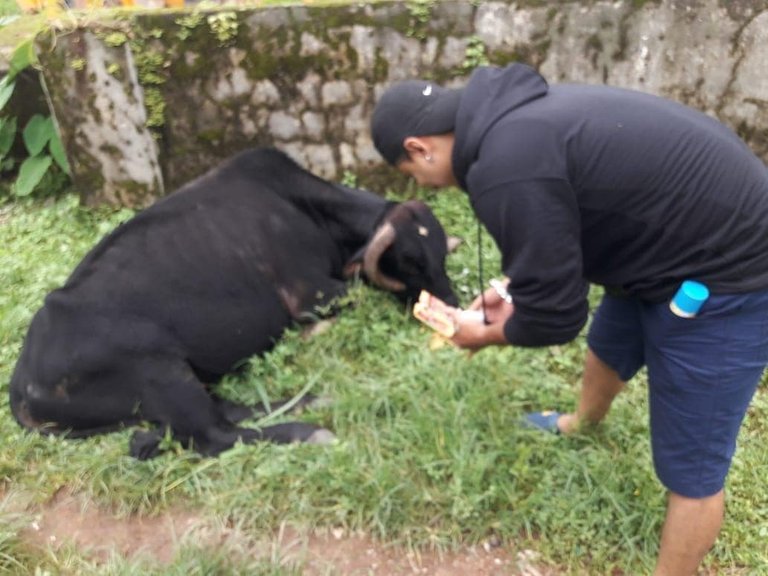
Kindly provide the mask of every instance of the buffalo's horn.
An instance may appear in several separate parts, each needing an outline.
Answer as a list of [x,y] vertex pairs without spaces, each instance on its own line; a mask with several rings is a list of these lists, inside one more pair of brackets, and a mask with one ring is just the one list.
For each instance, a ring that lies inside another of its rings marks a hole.
[[386,222],[377,229],[366,250],[363,257],[363,268],[366,275],[370,281],[384,289],[394,292],[398,292],[405,289],[405,285],[397,280],[390,277],[381,272],[379,268],[379,262],[383,252],[394,243],[396,235],[396,231],[391,223]]

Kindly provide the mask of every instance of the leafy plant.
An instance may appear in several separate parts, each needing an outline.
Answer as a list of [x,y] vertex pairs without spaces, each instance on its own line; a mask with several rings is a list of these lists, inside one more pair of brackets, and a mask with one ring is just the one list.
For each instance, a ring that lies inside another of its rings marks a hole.
[[357,174],[351,171],[347,170],[348,171],[344,171],[341,181],[342,185],[350,187],[358,187],[358,178]]
[[212,31],[218,40],[221,46],[227,46],[237,37],[238,26],[237,15],[233,12],[227,11],[221,12],[208,16],[207,21]]
[[16,80],[19,74],[36,63],[36,58],[33,48],[32,39],[27,39],[16,47],[10,59],[8,74],[0,82],[0,174],[13,172],[18,165],[18,170],[11,191],[17,197],[27,196],[37,189],[42,188],[41,183],[47,183],[46,189],[59,189],[69,173],[69,167],[63,147],[52,118],[38,113],[31,117],[22,131],[22,137],[27,156],[21,160],[13,157],[13,146],[19,130],[18,119],[8,113],[6,108],[16,88]]
[[175,22],[179,27],[176,36],[182,41],[187,40],[192,34],[193,30],[203,22],[204,18],[197,10],[193,10],[192,13],[186,15],[175,20]]
[[412,25],[408,31],[409,36],[418,38],[422,40],[426,38],[426,33],[423,28],[430,22],[432,10],[434,4],[434,0],[410,0],[406,5],[412,20]]
[[113,47],[119,47],[124,45],[128,40],[127,35],[123,32],[115,31],[108,34],[104,37],[104,41],[108,46]]
[[465,70],[471,70],[479,66],[490,64],[487,56],[485,44],[483,42],[479,37],[473,36],[469,38],[465,53],[465,57],[462,66]]

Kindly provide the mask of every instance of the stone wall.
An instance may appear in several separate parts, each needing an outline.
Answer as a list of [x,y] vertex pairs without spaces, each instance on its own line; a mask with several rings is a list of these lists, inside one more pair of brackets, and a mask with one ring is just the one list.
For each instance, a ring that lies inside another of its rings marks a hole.
[[624,86],[672,97],[720,118],[739,132],[765,161],[768,157],[768,0],[559,1],[475,2],[470,0],[414,1],[315,7],[305,5],[237,10],[135,13],[105,21],[69,24],[37,38],[48,95],[73,169],[73,178],[86,203],[145,205],[210,168],[232,152],[253,145],[275,145],[321,176],[340,180],[347,171],[358,174],[363,185],[375,182],[375,175],[385,173],[368,136],[368,120],[377,97],[390,82],[416,76],[429,77],[449,85],[461,85],[474,67],[485,62],[502,65],[517,59],[537,67],[551,82],[573,81]]

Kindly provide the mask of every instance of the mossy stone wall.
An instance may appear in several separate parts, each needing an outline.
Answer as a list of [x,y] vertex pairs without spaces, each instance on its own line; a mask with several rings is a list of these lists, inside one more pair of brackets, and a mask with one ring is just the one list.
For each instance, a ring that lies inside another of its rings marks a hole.
[[46,87],[73,169],[73,178],[86,203],[145,205],[189,181],[237,150],[254,145],[277,145],[320,176],[340,180],[346,172],[356,173],[361,183],[376,188],[382,176],[392,178],[392,170],[384,170],[368,134],[368,121],[377,96],[392,81],[418,76],[460,86],[476,65],[524,61],[536,67],[552,82],[570,81],[613,84],[671,97],[718,117],[739,132],[762,158],[768,159],[768,0],[550,1],[495,1],[449,0],[434,2],[418,1],[312,7],[303,5],[235,10],[130,13],[104,21],[74,22],[39,37],[38,46]]

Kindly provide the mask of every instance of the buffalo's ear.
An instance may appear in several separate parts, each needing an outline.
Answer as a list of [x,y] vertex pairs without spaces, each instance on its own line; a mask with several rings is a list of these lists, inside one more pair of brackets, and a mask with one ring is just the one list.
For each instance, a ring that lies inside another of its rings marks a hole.
[[447,236],[447,249],[449,253],[453,253],[463,241],[461,238],[453,236]]
[[349,258],[342,271],[343,277],[347,279],[360,276],[362,272],[364,254],[368,245],[367,243],[359,249]]
[[344,278],[347,279],[359,276],[362,270],[362,263],[360,260],[354,261],[350,260],[344,267],[342,273]]

